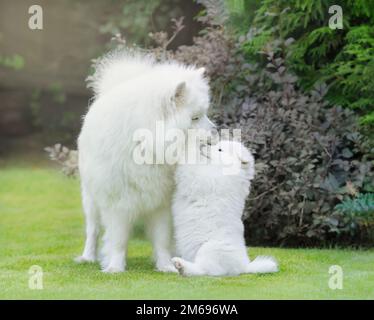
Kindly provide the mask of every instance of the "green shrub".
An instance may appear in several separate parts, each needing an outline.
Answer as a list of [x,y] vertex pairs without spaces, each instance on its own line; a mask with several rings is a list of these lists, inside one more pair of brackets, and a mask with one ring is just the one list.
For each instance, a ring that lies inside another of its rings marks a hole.
[[357,194],[355,189],[353,193],[354,198],[346,197],[342,202],[338,204],[335,208],[340,215],[342,221],[345,228],[345,233],[349,233],[351,237],[359,237],[360,240],[365,242],[369,238],[373,243],[374,239],[374,193],[361,194]]
[[374,193],[369,193],[367,194],[360,194],[355,198],[350,198],[346,199],[339,204],[335,207],[338,211],[352,218],[361,218],[365,220],[370,220],[374,218]]
[[329,28],[328,23],[330,16],[327,9],[333,4],[325,0],[264,0],[252,20],[252,28],[248,34],[247,41],[244,45],[247,54],[253,58],[269,41],[279,38],[285,39],[291,37],[295,39],[287,58],[287,64],[298,74],[300,83],[304,89],[311,89],[317,81],[325,81],[328,85],[328,91],[326,97],[330,103],[353,109],[362,117],[360,123],[374,127],[374,81],[373,77],[374,69],[374,2],[369,0],[356,1],[350,0],[340,0],[333,3],[342,7],[343,11],[343,30],[333,30]]

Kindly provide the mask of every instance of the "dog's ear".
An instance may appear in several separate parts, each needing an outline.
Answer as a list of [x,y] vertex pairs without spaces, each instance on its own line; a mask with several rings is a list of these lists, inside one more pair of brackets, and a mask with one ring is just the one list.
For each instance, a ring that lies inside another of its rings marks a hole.
[[177,85],[177,86],[174,93],[174,99],[177,106],[181,106],[185,100],[186,96],[186,83],[184,82],[182,82]]

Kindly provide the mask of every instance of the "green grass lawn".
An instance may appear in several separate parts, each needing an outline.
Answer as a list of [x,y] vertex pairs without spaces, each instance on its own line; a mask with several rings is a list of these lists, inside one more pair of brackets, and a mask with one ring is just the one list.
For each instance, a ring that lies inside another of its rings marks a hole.
[[[151,245],[139,236],[130,242],[127,273],[113,275],[100,273],[98,264],[76,265],[72,258],[81,253],[84,237],[84,223],[81,208],[78,181],[65,177],[55,169],[36,166],[12,165],[4,165],[0,170],[0,299],[7,299],[314,299],[374,299],[374,250],[359,251],[351,250],[289,249],[269,248],[251,248],[249,252],[252,258],[259,254],[273,255],[280,261],[280,273],[268,275],[244,275],[236,277],[209,277],[183,278],[176,274],[165,274],[154,271],[151,256]],[[40,265],[44,271],[43,290],[32,290],[28,288],[28,268],[33,265]],[[331,265],[340,265],[344,272],[343,290],[331,290],[328,286],[329,275],[328,270]]]

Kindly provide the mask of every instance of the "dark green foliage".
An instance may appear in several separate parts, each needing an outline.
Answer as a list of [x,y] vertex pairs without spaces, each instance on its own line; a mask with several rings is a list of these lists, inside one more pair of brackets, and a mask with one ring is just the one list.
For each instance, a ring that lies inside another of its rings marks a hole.
[[349,234],[351,238],[356,238],[356,241],[360,243],[366,243],[371,240],[372,243],[374,240],[374,193],[360,194],[357,195],[353,189],[355,198],[347,197],[343,201],[335,207],[339,215],[338,216],[340,219],[342,228],[344,234]]
[[[257,11],[253,21],[252,28],[247,36],[247,40],[244,46],[248,55],[253,58],[271,39],[292,37],[296,40],[291,47],[287,62],[300,78],[300,82],[303,88],[310,89],[318,81],[325,81],[328,85],[328,92],[326,97],[331,104],[340,105],[353,109],[362,116],[361,123],[367,125],[374,125],[374,2],[369,0],[356,1],[350,0],[342,0],[332,3],[325,0],[264,0]],[[327,11],[332,4],[341,6],[343,10],[343,30],[333,30],[329,28],[328,23],[331,16]]]
[[363,218],[369,220],[374,218],[374,193],[369,193],[367,194],[360,194],[355,198],[349,198],[345,200],[340,204],[336,205],[335,209],[336,209],[340,212],[353,218],[358,218],[356,217]]

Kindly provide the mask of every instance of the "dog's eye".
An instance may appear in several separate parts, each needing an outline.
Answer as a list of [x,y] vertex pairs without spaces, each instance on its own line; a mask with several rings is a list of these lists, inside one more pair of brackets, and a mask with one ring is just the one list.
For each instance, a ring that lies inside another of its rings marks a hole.
[[222,152],[222,149],[220,148],[217,150],[220,152]]
[[196,116],[192,118],[192,121],[197,121],[201,118],[198,116]]

